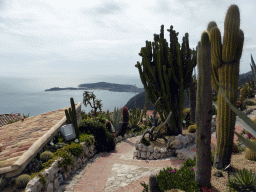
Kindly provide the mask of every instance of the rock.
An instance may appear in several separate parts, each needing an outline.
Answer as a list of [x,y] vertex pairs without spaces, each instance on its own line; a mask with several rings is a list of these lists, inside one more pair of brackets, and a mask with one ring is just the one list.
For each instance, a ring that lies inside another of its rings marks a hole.
[[50,182],[47,187],[47,192],[53,192],[53,184],[54,183]]
[[63,177],[61,173],[59,173],[58,176],[59,183],[62,184],[64,182]]

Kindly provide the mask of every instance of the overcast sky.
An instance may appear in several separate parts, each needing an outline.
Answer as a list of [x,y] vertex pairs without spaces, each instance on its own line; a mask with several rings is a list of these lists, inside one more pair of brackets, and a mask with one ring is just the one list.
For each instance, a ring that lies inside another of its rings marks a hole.
[[238,5],[240,12],[240,27],[244,32],[245,38],[242,57],[240,63],[240,74],[250,71],[251,55],[256,59],[256,37],[255,33],[256,25],[256,0],[237,1],[221,0],[167,0],[127,1],[121,0],[117,1],[97,0],[92,1],[78,0],[67,1],[63,0],[1,0],[0,7],[0,77],[42,77],[49,76],[82,75],[86,76],[107,74],[112,75],[118,74],[123,75],[140,75],[134,64],[143,59],[138,55],[146,40],[153,41],[153,33],[160,34],[160,25],[164,24],[165,37],[170,44],[169,34],[167,30],[172,25],[179,34],[178,39],[181,45],[184,34],[189,32],[189,43],[191,49],[196,48],[202,34],[211,20],[216,22],[223,37],[225,16],[228,8],[232,3]]

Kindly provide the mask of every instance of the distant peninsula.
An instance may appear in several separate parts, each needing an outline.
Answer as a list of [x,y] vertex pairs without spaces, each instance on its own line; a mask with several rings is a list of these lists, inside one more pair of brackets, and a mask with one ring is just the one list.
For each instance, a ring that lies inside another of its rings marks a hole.
[[102,82],[97,82],[99,83],[81,84],[77,87],[79,88],[70,87],[64,88],[55,87],[48,89],[44,90],[47,91],[53,91],[70,90],[107,90],[115,92],[133,92],[140,93],[146,90],[143,89],[145,88],[137,88],[136,86],[132,85],[117,84]]

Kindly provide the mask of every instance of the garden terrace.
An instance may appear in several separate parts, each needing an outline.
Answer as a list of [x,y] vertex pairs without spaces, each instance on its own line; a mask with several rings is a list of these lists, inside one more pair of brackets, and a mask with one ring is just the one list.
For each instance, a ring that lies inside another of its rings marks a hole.
[[[29,163],[44,146],[55,136],[62,126],[66,124],[65,109],[69,109],[71,106],[54,111],[48,112],[36,116],[25,118],[24,122],[20,121],[0,127],[0,178],[3,176],[7,178],[13,177],[21,173]],[[79,124],[81,121],[81,101],[75,105],[77,114],[77,119]]]

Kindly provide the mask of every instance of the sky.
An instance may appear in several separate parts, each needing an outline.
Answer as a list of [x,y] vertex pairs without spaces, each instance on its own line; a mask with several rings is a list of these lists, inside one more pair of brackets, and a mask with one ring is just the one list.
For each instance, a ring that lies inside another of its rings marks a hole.
[[254,35],[256,26],[256,0],[241,1],[217,0],[163,0],[131,1],[120,0],[116,1],[100,0],[91,1],[79,0],[66,1],[60,0],[0,0],[0,77],[50,77],[63,76],[76,77],[81,75],[85,77],[107,75],[128,75],[139,76],[138,70],[135,66],[137,61],[141,62],[142,58],[138,54],[147,41],[153,41],[153,34],[160,34],[160,27],[164,24],[164,36],[170,44],[168,29],[172,24],[175,31],[179,33],[178,40],[181,45],[184,34],[189,32],[189,40],[190,48],[195,50],[203,32],[210,21],[215,21],[220,29],[223,41],[225,15],[230,5],[234,4],[238,5],[240,12],[240,27],[243,31],[245,37],[243,51],[240,63],[240,74],[250,72],[251,54],[256,60],[256,35]]

